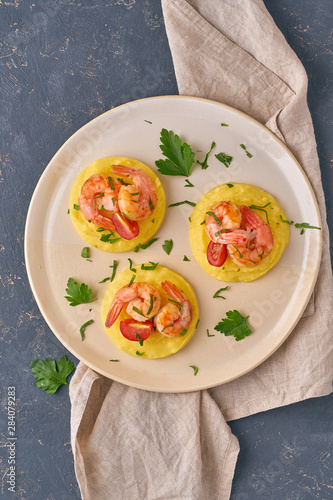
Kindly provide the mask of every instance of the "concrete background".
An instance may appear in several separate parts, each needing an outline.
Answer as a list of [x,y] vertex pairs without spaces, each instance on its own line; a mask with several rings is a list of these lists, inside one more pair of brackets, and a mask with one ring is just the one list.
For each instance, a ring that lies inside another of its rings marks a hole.
[[[49,329],[40,313],[30,289],[26,274],[23,249],[25,220],[30,200],[41,173],[61,145],[79,128],[103,112],[122,103],[143,97],[178,93],[172,62],[164,27],[160,2],[155,0],[93,0],[89,2],[65,0],[7,0],[0,2],[0,99],[1,107],[0,188],[1,192],[0,245],[0,289],[1,297],[0,336],[1,382],[2,390],[0,420],[1,445],[0,458],[2,483],[1,494],[4,498],[66,500],[80,499],[74,472],[69,431],[70,406],[67,387],[63,386],[53,397],[34,387],[29,365],[29,360],[48,357],[59,359],[64,353],[77,365],[77,360],[63,347]],[[232,500],[304,500],[333,498],[332,422],[333,418],[333,395],[279,408],[230,423],[232,430],[239,439],[241,448],[232,489]],[[333,228],[332,196],[333,192],[332,167],[333,163],[332,30],[332,0],[266,0],[265,4],[279,27],[305,66],[309,77],[309,104],[314,123],[331,232]],[[15,385],[17,400],[17,477],[15,494],[7,491],[6,476],[8,451],[5,447],[7,435],[7,389]]]

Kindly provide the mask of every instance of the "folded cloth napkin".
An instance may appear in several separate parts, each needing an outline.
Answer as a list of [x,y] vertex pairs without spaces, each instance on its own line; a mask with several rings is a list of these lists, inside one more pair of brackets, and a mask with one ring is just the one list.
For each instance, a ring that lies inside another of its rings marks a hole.
[[322,218],[323,250],[321,266],[312,303],[288,339],[275,354],[247,375],[221,386],[195,393],[161,394],[138,390],[104,378],[80,363],[70,385],[71,408],[71,437],[77,477],[83,500],[173,499],[190,500],[228,499],[239,449],[237,440],[231,433],[226,421],[308,398],[329,394],[332,390],[333,356],[329,319],[333,307],[332,281],[324,198],[312,124],[306,100],[307,78],[303,67],[276,26],[261,0],[162,0],[163,12],[180,94],[206,97],[238,108],[262,122],[284,141],[299,161],[310,180],[318,201]]

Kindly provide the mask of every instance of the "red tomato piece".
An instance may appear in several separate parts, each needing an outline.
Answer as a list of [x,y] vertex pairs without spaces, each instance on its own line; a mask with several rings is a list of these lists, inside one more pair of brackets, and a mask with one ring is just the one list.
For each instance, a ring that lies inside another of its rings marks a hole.
[[115,212],[112,217],[112,221],[117,232],[121,237],[127,240],[130,240],[138,236],[139,232],[139,226],[137,221],[133,221],[127,218],[122,216],[119,212]]
[[215,267],[221,267],[224,263],[226,259],[228,254],[227,247],[225,244],[216,243],[212,241],[211,240],[207,248],[207,259],[209,263],[210,264]]
[[120,321],[120,330],[123,336],[127,339],[133,341],[139,341],[139,336],[143,340],[148,339],[153,330],[153,326],[152,321],[148,320],[144,322],[140,322],[131,318]]

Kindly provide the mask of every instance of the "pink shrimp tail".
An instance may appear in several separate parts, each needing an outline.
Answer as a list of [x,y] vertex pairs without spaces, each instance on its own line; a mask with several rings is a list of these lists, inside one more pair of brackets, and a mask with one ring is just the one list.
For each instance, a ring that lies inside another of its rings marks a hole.
[[255,228],[259,225],[263,224],[264,222],[259,216],[248,207],[244,205],[240,207],[240,209],[243,215],[248,223]]
[[162,288],[171,296],[173,300],[175,300],[181,302],[183,298],[183,295],[177,287],[177,286],[173,284],[166,280],[161,283]]
[[222,244],[243,243],[245,242],[247,238],[246,233],[242,230],[236,230],[228,232],[222,234],[220,238],[218,239],[218,243]]
[[123,305],[124,304],[116,299],[112,302],[112,303],[110,308],[105,322],[105,326],[108,328],[112,326],[118,317],[122,309]]
[[122,176],[126,176],[133,177],[138,171],[136,168],[128,166],[122,165],[112,165],[111,169],[111,173]]

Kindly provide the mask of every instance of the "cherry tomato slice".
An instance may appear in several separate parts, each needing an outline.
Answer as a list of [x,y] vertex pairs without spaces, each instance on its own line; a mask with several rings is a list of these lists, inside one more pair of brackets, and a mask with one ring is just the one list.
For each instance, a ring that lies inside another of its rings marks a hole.
[[139,232],[139,226],[137,221],[133,221],[124,217],[118,212],[115,212],[112,217],[112,221],[117,232],[121,237],[127,240],[130,240],[138,236]]
[[146,340],[149,337],[153,330],[153,323],[149,320],[142,322],[137,321],[131,318],[120,321],[120,330],[123,336],[127,339],[133,341],[139,341],[139,336],[142,340]]
[[227,247],[225,244],[216,243],[212,241],[211,240],[207,248],[207,259],[209,263],[210,264],[215,267],[221,267],[224,263],[226,259],[228,254]]

